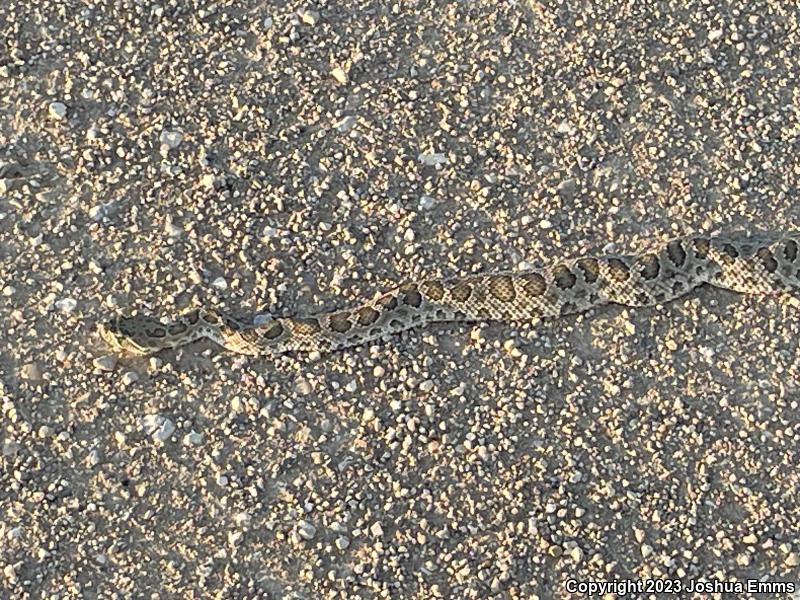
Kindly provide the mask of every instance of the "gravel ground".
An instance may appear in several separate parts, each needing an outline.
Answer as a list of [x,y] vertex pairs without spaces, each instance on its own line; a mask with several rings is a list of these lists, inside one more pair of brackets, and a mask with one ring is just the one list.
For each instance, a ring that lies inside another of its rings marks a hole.
[[262,597],[267,598],[569,598],[566,581],[660,578],[707,581],[800,580],[800,354],[798,313],[788,305],[709,289],[655,310],[613,308],[534,327],[503,324],[438,327],[321,357],[242,358],[202,343],[149,358],[112,357],[94,333],[97,322],[118,311],[169,314],[204,303],[236,312],[288,314],[341,306],[403,278],[501,268],[615,246],[631,250],[684,232],[792,229],[800,220],[800,9],[789,1],[640,3],[484,2],[183,2],[1,0],[0,15],[0,342],[0,598]]

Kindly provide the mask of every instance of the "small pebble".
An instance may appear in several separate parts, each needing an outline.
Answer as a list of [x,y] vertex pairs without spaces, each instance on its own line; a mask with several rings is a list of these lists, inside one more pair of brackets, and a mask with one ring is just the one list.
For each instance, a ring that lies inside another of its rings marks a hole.
[[104,355],[93,360],[93,366],[98,369],[102,371],[113,371],[116,366],[117,362],[117,358],[112,355]]
[[142,426],[146,433],[150,435],[153,440],[159,442],[163,443],[169,440],[176,428],[174,423],[169,419],[159,414],[149,414],[142,418]]
[[297,529],[298,533],[303,539],[307,540],[311,540],[315,537],[316,533],[316,527],[309,522],[305,520],[300,520],[297,524]]
[[208,173],[202,176],[200,182],[203,187],[208,190],[212,190],[216,188],[218,184],[218,178],[212,174]]
[[319,22],[320,18],[320,13],[316,11],[307,9],[301,12],[300,16],[303,23],[311,26],[315,26]]
[[335,541],[336,546],[340,551],[344,551],[349,547],[350,543],[349,539],[344,536],[339,536]]
[[201,444],[203,440],[203,435],[197,432],[191,431],[183,437],[182,441],[184,445],[197,446]]
[[70,314],[75,311],[77,305],[77,301],[72,298],[64,298],[56,301],[55,306],[59,311],[66,314]]
[[420,210],[430,210],[435,205],[435,201],[432,197],[427,195],[420,196],[419,205]]
[[443,164],[447,162],[447,156],[443,153],[421,153],[418,157],[418,161],[428,166],[437,166]]
[[61,102],[50,102],[48,109],[50,116],[57,120],[61,120],[65,118],[67,111],[66,105]]
[[309,395],[312,391],[312,387],[310,383],[304,378],[297,379],[296,386],[297,392],[302,395]]
[[129,371],[124,373],[122,377],[122,383],[127,386],[132,384],[138,381],[139,377],[137,373],[133,371]]
[[20,374],[23,379],[34,382],[38,382],[42,380],[43,375],[41,370],[37,363],[33,362],[30,362],[23,365],[20,371]]
[[339,132],[344,133],[348,132],[356,125],[357,121],[356,117],[352,116],[346,116],[342,118],[336,126]]
[[341,67],[336,67],[331,71],[331,75],[335,80],[341,84],[346,84],[348,80],[347,74],[345,72]]
[[166,130],[161,133],[159,140],[162,145],[166,146],[170,149],[175,149],[182,143],[183,139],[183,134],[179,131],[170,131]]

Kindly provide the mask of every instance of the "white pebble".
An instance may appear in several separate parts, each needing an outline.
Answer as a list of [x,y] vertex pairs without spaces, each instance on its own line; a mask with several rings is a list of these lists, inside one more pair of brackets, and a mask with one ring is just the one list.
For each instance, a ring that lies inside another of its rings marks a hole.
[[345,116],[337,123],[336,127],[340,133],[346,133],[350,131],[356,124],[357,120],[355,116]]
[[418,161],[428,166],[437,166],[443,164],[447,162],[447,156],[443,153],[422,153],[418,155]]
[[422,195],[419,200],[419,208],[422,210],[430,210],[435,205],[435,201],[432,197],[427,195]]
[[101,204],[92,206],[89,210],[89,217],[94,221],[99,221],[103,219],[107,214],[107,210],[105,206]]
[[67,297],[59,300],[55,302],[55,307],[61,312],[67,314],[71,314],[76,309],[77,305],[77,301],[75,299]]
[[370,533],[375,537],[379,537],[383,536],[383,531],[381,523],[376,521],[376,522],[371,525],[370,529]]
[[320,18],[320,13],[316,11],[307,9],[301,12],[300,16],[302,21],[306,24],[311,26],[315,26],[319,22]]
[[149,414],[141,419],[141,424],[146,433],[155,441],[163,443],[170,439],[176,428],[174,423],[169,419],[159,414]]
[[186,445],[197,446],[201,444],[203,440],[203,435],[194,431],[192,431],[184,436],[182,440],[183,444]]
[[305,540],[310,540],[314,538],[316,534],[316,529],[314,525],[309,522],[305,520],[300,520],[297,525],[298,534]]
[[574,129],[567,120],[561,122],[557,128],[557,132],[561,134],[568,134],[573,133]]
[[177,148],[181,143],[183,139],[183,134],[179,131],[170,131],[166,130],[161,133],[159,140],[161,144],[166,146],[171,149]]
[[50,116],[54,118],[59,120],[63,119],[66,115],[67,109],[66,105],[61,102],[51,102],[48,108]]
[[203,175],[201,179],[201,185],[205,188],[209,190],[214,189],[217,185],[217,178],[212,174],[208,173]]
[[122,383],[127,386],[132,384],[138,381],[139,377],[137,373],[133,371],[127,371],[122,377]]
[[349,539],[344,536],[338,536],[335,542],[337,548],[341,551],[345,550],[349,547],[350,543]]

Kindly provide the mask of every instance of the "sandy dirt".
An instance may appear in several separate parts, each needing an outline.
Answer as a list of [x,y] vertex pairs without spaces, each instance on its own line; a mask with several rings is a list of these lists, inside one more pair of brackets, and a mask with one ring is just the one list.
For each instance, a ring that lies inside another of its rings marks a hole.
[[796,229],[800,220],[800,10],[794,2],[608,2],[178,2],[0,1],[0,426],[0,598],[454,598],[576,598],[579,582],[668,581],[670,586],[800,582],[800,318],[787,303],[707,289],[653,310],[610,308],[539,325],[499,324],[438,326],[328,355],[248,359],[202,343],[150,357],[115,356],[96,336],[96,324],[115,314],[172,315],[193,305],[283,315],[338,308],[405,278],[521,267],[602,249],[638,250],[681,233]]

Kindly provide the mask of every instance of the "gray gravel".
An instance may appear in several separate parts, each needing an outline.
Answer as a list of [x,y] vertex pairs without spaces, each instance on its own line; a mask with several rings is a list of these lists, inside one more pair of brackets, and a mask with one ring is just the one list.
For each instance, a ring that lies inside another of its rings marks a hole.
[[503,325],[437,327],[327,356],[285,356],[274,360],[242,358],[202,344],[150,358],[112,357],[94,334],[96,322],[115,312],[168,314],[204,303],[243,313],[288,314],[342,305],[402,278],[512,267],[603,248],[642,248],[652,241],[696,231],[793,229],[800,223],[800,12],[794,2],[611,2],[596,6],[543,2],[342,3],[4,1],[0,16],[0,390],[0,598],[229,597],[302,598],[568,598],[565,581],[661,577],[708,580],[800,580],[799,319],[788,304],[708,290],[655,310],[606,310],[534,327]]

